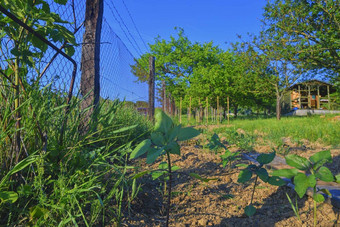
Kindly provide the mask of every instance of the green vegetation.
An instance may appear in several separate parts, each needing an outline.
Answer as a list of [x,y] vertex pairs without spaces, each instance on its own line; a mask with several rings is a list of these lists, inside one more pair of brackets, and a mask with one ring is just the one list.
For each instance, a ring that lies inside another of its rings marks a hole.
[[[166,226],[169,226],[169,217],[171,201],[172,189],[172,176],[173,172],[179,168],[177,166],[173,166],[171,162],[171,158],[170,154],[180,155],[180,147],[178,143],[180,141],[184,141],[193,138],[201,133],[197,130],[190,127],[182,128],[181,125],[175,125],[170,117],[160,110],[155,116],[155,121],[156,119],[154,130],[151,134],[151,138],[144,140],[139,144],[135,148],[130,155],[130,159],[134,159],[146,153],[147,153],[146,161],[149,165],[156,161],[156,159],[165,154],[167,158],[167,162],[160,163],[158,172],[152,172],[153,179],[156,179],[161,176],[165,175],[168,180],[169,185],[168,188],[168,194]],[[139,177],[149,172],[150,171],[144,171],[146,172],[139,173],[138,176]],[[200,178],[199,176],[196,177]]]
[[[304,195],[310,186],[313,190],[314,212],[314,226],[318,225],[317,224],[317,203],[324,202],[325,199],[323,195],[318,193],[316,185],[318,180],[326,182],[332,182],[336,181],[332,173],[327,167],[323,166],[324,164],[332,162],[332,158],[331,154],[329,150],[325,150],[317,153],[310,157],[309,160],[303,157],[296,155],[288,155],[285,157],[286,163],[290,166],[295,168],[291,169],[282,169],[273,171],[273,176],[285,177],[289,179],[294,178],[295,191],[301,199]],[[328,195],[332,194],[326,189],[322,189],[322,191]],[[299,170],[304,171],[304,173],[299,172]]]
[[277,121],[273,118],[266,119],[236,120],[231,120],[231,127],[222,126],[214,130],[215,132],[224,134],[232,143],[242,143],[242,140],[235,141],[235,135],[240,136],[236,129],[242,129],[245,133],[242,135],[253,144],[255,139],[261,137],[264,141],[260,144],[272,144],[277,147],[284,145],[282,139],[289,137],[292,141],[297,143],[301,140],[306,139],[311,142],[315,142],[317,141],[323,144],[338,147],[340,143],[340,139],[338,135],[340,134],[340,121],[332,121],[333,115],[328,115],[322,118],[320,116],[300,117],[285,117],[280,120],[282,121]]

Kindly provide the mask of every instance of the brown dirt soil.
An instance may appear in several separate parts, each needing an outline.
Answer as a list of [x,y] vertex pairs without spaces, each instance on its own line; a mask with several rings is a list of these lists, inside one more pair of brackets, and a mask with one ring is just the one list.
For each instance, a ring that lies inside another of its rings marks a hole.
[[[191,143],[181,147],[181,156],[171,156],[173,163],[181,168],[174,174],[172,203],[170,214],[170,226],[294,226],[313,226],[313,200],[306,196],[300,200],[292,189],[286,186],[278,187],[270,185],[259,180],[254,196],[254,205],[257,209],[256,214],[251,218],[244,216],[244,209],[250,201],[254,180],[246,184],[237,183],[239,171],[235,164],[248,163],[247,159],[234,162],[234,168],[230,169],[222,167],[219,154],[205,151]],[[160,186],[162,182],[158,180],[154,181],[149,177],[144,177],[139,180],[142,185],[142,190],[132,205],[132,210],[128,216],[127,212],[122,224],[124,226],[165,226],[165,210],[166,198],[163,198]],[[317,216],[319,226],[340,226],[339,209],[327,204],[319,204]],[[292,148],[291,152],[307,157],[325,148],[318,144],[307,144],[298,149],[286,139]],[[331,150],[334,160],[329,166],[334,174],[338,174],[340,163],[340,149]],[[294,204],[297,198],[302,224],[298,221],[286,196],[286,192],[291,198]],[[196,179],[190,177],[188,173],[196,173],[204,177],[217,179],[208,183],[202,183]],[[142,169],[156,169],[160,161],[151,166],[145,166],[145,160],[141,159]],[[268,147],[259,146],[255,148],[257,152],[268,152]]]

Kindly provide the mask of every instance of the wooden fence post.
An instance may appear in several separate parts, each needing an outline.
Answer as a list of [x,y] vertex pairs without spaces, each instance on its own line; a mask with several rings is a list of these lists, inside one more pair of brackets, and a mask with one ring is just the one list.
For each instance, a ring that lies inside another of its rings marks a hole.
[[154,56],[150,56],[149,59],[149,111],[148,109],[149,119],[150,121],[154,121],[155,105],[155,58]]
[[101,33],[103,14],[103,0],[86,0],[85,24],[85,31],[83,37],[82,45],[81,66],[81,71],[80,92],[83,97],[87,97],[81,103],[81,110],[89,109],[85,114],[80,126],[81,134],[85,134],[89,129],[88,123],[93,116],[94,118],[94,112],[99,102],[100,94],[100,51]]
[[219,96],[217,96],[217,119],[218,125],[220,122],[219,109]]
[[229,110],[230,112],[229,107],[230,107],[229,104],[229,95],[227,98],[227,116],[228,126],[230,122],[229,119],[230,121],[229,116]]
[[189,110],[188,121],[190,124],[191,114],[191,104],[192,98],[190,95],[189,106]]
[[182,97],[180,97],[180,102],[179,115],[179,122],[182,123]]

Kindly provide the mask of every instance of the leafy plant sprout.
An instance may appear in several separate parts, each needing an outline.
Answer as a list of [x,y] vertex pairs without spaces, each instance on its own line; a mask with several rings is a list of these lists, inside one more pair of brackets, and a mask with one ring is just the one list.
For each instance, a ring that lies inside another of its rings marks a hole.
[[[175,166],[172,166],[171,159],[171,154],[180,155],[180,147],[178,143],[180,141],[184,141],[192,138],[200,134],[200,132],[194,128],[188,127],[182,128],[182,125],[175,125],[170,117],[166,115],[163,111],[156,112],[155,118],[156,122],[155,123],[154,130],[151,134],[151,139],[146,139],[139,144],[135,148],[130,155],[130,159],[134,159],[146,153],[147,153],[146,160],[147,163],[150,164],[154,163],[158,157],[165,155],[167,160],[167,163],[162,162],[159,166],[159,171],[152,174],[154,180],[161,176],[166,175],[167,178],[164,179],[168,181],[168,186],[166,216],[166,226],[170,225],[169,224],[169,219],[171,200],[172,180],[172,176],[173,172],[179,168]],[[146,171],[139,174],[138,177],[150,172]],[[194,177],[199,178],[199,176],[192,175]]]

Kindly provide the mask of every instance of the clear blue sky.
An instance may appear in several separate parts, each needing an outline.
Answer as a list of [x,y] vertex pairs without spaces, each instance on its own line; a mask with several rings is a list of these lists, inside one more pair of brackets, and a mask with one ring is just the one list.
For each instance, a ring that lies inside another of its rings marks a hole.
[[[191,41],[206,42],[213,41],[215,45],[218,45],[224,49],[229,48],[227,43],[238,41],[237,34],[239,34],[246,39],[247,33],[252,33],[256,34],[261,28],[261,19],[266,0],[104,0],[104,16],[113,29],[126,45],[135,57],[139,56],[137,51],[131,45],[117,22],[112,15],[116,8],[124,22],[140,48],[144,53],[146,49],[137,32],[123,3],[124,1],[143,39],[147,43],[153,43],[155,37],[159,35],[163,38],[168,39],[170,35],[176,35],[174,27],[182,27]],[[125,28],[122,22],[121,27]],[[115,16],[120,20],[119,16]],[[134,42],[131,37],[132,44]]]

